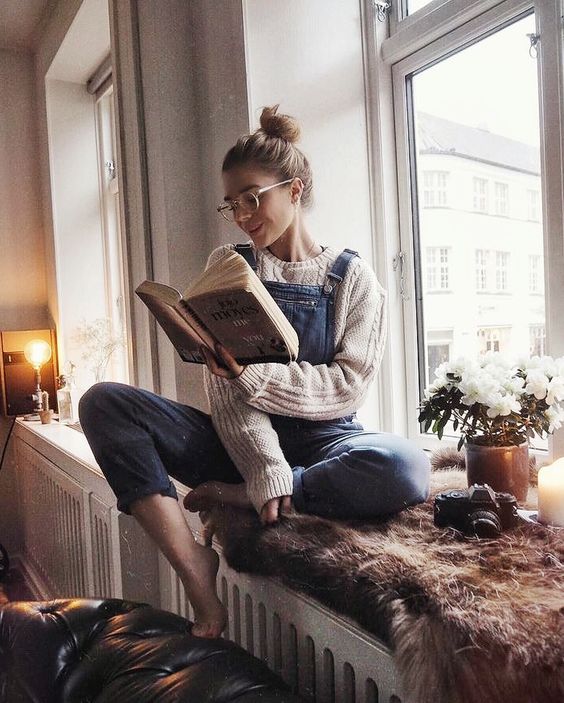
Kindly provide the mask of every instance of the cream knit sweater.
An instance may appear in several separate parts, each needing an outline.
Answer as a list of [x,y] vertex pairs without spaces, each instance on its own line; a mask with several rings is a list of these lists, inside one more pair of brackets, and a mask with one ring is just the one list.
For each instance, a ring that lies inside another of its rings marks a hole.
[[[386,338],[386,316],[385,293],[372,270],[361,258],[357,257],[349,264],[346,274],[337,291],[335,310],[335,356],[330,364],[312,365],[305,361],[286,364],[270,363],[248,365],[238,379],[228,380],[213,375],[204,366],[204,382],[210,406],[212,422],[226,450],[245,480],[249,497],[258,513],[269,499],[293,494],[292,470],[281,451],[277,434],[272,426],[268,413],[317,420],[329,420],[352,414],[361,406],[369,386],[380,365]],[[281,261],[267,250],[255,249],[259,279],[264,280],[311,285],[323,285],[326,276],[340,252],[328,246],[319,256],[300,262]],[[234,246],[226,245],[214,250],[209,257],[208,266]]]

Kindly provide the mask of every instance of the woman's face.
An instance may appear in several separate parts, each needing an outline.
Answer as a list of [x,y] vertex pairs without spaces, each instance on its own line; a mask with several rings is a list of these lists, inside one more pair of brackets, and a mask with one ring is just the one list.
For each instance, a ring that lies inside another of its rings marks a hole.
[[[265,248],[271,245],[283,235],[295,223],[297,210],[295,205],[301,193],[302,187],[300,179],[294,179],[292,182],[278,186],[258,195],[259,203],[258,209],[252,213],[242,208],[237,208],[235,212],[235,222],[248,236],[253,242],[257,248]],[[226,202],[238,200],[243,193],[250,192],[256,193],[262,188],[286,180],[250,164],[233,168],[223,173],[223,179]]]

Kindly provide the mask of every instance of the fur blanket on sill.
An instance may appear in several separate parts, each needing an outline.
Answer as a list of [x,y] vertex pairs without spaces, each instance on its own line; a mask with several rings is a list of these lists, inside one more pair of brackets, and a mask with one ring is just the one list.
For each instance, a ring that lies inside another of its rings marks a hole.
[[[340,522],[294,513],[272,527],[262,528],[255,513],[229,508],[215,511],[211,516],[216,536],[232,569],[278,578],[288,586],[313,596],[336,611],[351,617],[367,630],[381,637],[392,648],[408,702],[420,703],[564,703],[564,530],[525,523],[495,539],[466,539],[454,530],[433,527],[433,497],[442,490],[467,487],[462,457],[456,452],[442,452],[434,457],[431,498],[426,502],[385,521],[366,523]],[[521,506],[536,509],[536,471],[531,471],[530,499]]]

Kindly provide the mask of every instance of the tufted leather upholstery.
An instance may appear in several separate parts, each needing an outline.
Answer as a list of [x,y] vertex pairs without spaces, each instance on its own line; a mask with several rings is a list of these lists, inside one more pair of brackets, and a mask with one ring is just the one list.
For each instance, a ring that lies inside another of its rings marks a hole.
[[115,599],[97,600],[71,599],[42,602],[14,602],[0,608],[0,703],[204,703],[236,701],[240,703],[298,703],[301,699],[288,692],[286,685],[261,662],[233,643],[222,639],[209,640],[191,636],[191,622],[176,615],[141,604]]

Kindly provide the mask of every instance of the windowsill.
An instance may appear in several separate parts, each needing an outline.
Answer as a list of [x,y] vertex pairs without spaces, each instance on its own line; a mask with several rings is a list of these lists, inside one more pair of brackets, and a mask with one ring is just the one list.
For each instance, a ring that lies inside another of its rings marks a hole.
[[39,421],[27,421],[18,417],[14,431],[18,436],[53,461],[52,454],[61,453],[101,476],[103,475],[93,455],[86,438],[83,433],[54,421],[48,424],[43,424]]

